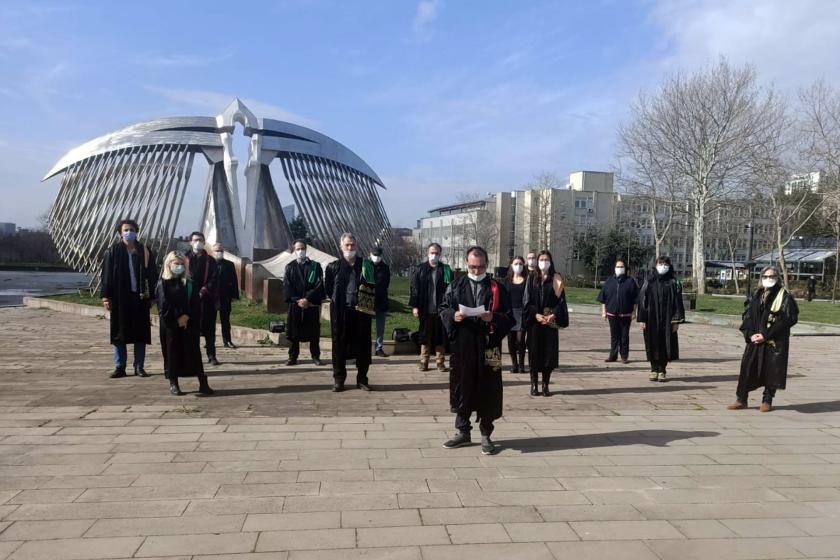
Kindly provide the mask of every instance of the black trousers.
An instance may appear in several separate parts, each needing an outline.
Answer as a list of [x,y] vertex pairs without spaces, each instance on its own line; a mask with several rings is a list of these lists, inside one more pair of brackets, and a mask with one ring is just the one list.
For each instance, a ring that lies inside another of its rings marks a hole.
[[205,349],[208,360],[216,357],[216,347],[215,343],[216,333],[216,319],[217,309],[215,304],[212,300],[208,301],[202,300],[202,314],[200,323],[201,333],[205,340]]
[[[455,427],[462,433],[468,433],[471,431],[472,427],[470,420],[470,416],[464,417],[459,414],[456,414],[455,423]],[[494,429],[493,421],[483,418],[479,418],[479,429],[482,436],[490,436]]]
[[666,369],[668,362],[667,360],[650,360],[651,368],[651,372],[659,372],[666,373]]
[[[347,376],[347,369],[346,364],[347,360],[355,358],[357,372],[356,383],[368,383],[368,372],[371,361],[371,344],[370,335],[371,323],[369,317],[360,317],[361,313],[352,309],[344,309],[344,322],[341,326],[343,336],[337,337],[334,329],[332,340],[332,360],[333,376],[336,383],[344,384]],[[354,329],[364,328],[367,324],[367,342],[363,347],[359,347],[359,340],[355,339],[356,335]],[[350,344],[353,345],[352,349],[348,348],[346,338],[351,338]]]
[[231,336],[231,325],[230,321],[231,309],[230,303],[226,306],[222,304],[219,309],[219,314],[221,325],[222,337],[223,343],[229,343],[232,341]]
[[631,324],[631,317],[626,317],[608,316],[608,320],[610,329],[611,341],[609,359],[615,359],[620,355],[622,359],[627,359],[629,354],[629,335]]
[[[309,342],[310,354],[313,359],[320,359],[320,341],[318,337]],[[297,360],[300,353],[300,341],[291,341],[288,355],[290,360]]]
[[[769,387],[765,386],[762,398],[762,403],[772,404],[772,401],[775,396],[776,392],[776,387]],[[739,387],[736,392],[736,397],[739,402],[746,404],[748,399],[749,391],[747,391],[741,387]]]

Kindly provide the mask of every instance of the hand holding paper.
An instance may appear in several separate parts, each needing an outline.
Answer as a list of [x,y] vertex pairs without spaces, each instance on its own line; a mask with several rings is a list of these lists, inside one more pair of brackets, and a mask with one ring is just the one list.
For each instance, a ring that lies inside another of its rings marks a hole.
[[465,317],[480,317],[487,311],[484,306],[474,307],[469,307],[459,304],[459,313]]

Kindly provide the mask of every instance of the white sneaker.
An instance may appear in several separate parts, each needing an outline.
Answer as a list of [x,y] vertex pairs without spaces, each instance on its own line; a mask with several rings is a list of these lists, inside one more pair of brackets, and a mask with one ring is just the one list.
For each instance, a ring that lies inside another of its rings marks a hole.
[[667,381],[665,372],[659,372],[658,375],[657,381],[660,382],[665,382]]

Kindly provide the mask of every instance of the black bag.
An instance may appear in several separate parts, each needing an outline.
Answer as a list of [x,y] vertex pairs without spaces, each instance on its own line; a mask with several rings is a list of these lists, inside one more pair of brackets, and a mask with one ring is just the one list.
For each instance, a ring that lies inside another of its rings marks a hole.
[[569,325],[569,313],[566,298],[565,291],[564,289],[560,296],[560,311],[555,318],[555,323],[558,328],[567,328]]
[[410,339],[411,333],[410,329],[406,328],[395,328],[392,335],[394,342],[408,342]]

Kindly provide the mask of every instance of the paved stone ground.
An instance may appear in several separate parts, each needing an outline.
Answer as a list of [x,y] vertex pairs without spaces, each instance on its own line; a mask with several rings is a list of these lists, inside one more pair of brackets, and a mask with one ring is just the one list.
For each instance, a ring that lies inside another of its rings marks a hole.
[[[224,364],[210,372],[217,397],[172,397],[167,393],[157,347],[150,348],[149,379],[108,380],[110,355],[106,322],[46,310],[0,309],[0,559],[175,558],[243,560],[331,558],[400,559],[653,559],[840,558],[840,382],[837,365],[838,337],[796,337],[788,391],[778,393],[778,410],[766,415],[755,410],[731,412],[722,409],[732,398],[741,343],[736,330],[687,324],[682,331],[683,360],[671,367],[669,384],[648,383],[646,364],[604,365],[607,330],[595,317],[573,315],[573,327],[561,333],[561,370],[554,375],[552,398],[528,397],[526,376],[506,374],[505,418],[497,423],[495,438],[504,450],[496,457],[482,457],[477,447],[446,451],[439,446],[452,431],[444,374],[417,372],[414,360],[404,357],[375,360],[370,377],[378,392],[331,394],[329,368],[282,367],[283,351],[259,346],[219,352]],[[632,357],[641,358],[639,335],[634,332]]]

